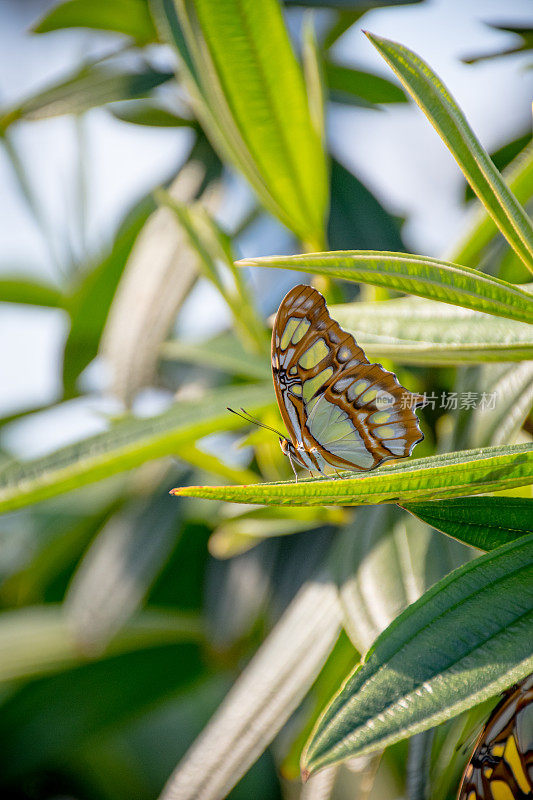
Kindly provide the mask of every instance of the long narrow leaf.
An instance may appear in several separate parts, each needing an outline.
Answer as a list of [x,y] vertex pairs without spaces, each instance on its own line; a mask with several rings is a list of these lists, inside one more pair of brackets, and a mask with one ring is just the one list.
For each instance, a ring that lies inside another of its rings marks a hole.
[[66,0],[52,7],[31,29],[36,33],[44,33],[69,28],[87,28],[101,30],[114,31],[134,38],[140,46],[156,39],[156,32],[150,17],[148,5],[146,0],[92,0],[88,3],[84,0]]
[[409,512],[435,528],[473,547],[489,551],[520,537],[533,532],[533,500],[524,498],[502,497],[468,497],[449,500],[420,503],[410,503],[403,506]]
[[170,510],[168,499],[157,492],[153,498],[135,503],[112,516],[95,538],[80,562],[70,582],[64,603],[71,627],[77,639],[88,652],[100,652],[133,615],[140,606],[155,578],[166,562],[181,532],[179,521],[180,508]]
[[398,617],[380,636],[363,661],[348,678],[319,721],[302,757],[303,776],[343,759],[372,752],[449,719],[509,686],[529,673],[533,667],[531,644],[533,633],[533,534],[483,556],[456,570],[433,587]]
[[338,251],[287,256],[275,256],[243,259],[236,263],[240,266],[248,266],[281,268],[381,286],[454,305],[526,322],[533,322],[533,297],[519,287],[469,268],[431,258],[409,254],[372,251]]
[[521,445],[487,448],[445,454],[384,467],[364,476],[347,473],[349,477],[312,479],[289,482],[268,483],[251,486],[192,486],[176,488],[172,493],[179,496],[193,496],[233,502],[273,505],[364,505],[382,503],[407,503],[411,501],[441,499],[482,493],[529,484],[533,476],[533,445]]
[[163,344],[160,351],[163,359],[191,364],[201,368],[209,368],[244,377],[248,380],[258,379],[267,380],[271,377],[270,359],[260,359],[255,355],[247,352],[233,334],[223,334],[221,336],[203,343],[196,344],[178,339],[173,339]]
[[433,125],[456,160],[466,178],[502,233],[528,268],[533,272],[533,227],[526,213],[507,185],[470,127],[463,113],[448,90],[427,64],[417,54],[400,44],[368,33],[368,37],[394,71]]
[[[332,316],[347,330],[353,334],[370,359],[389,358],[401,363],[442,365],[503,361],[519,361],[533,358],[533,327],[527,323],[499,318],[483,313],[420,298],[405,298],[370,303],[360,302],[330,307]],[[498,397],[499,410],[504,398]]]
[[0,513],[23,507],[103,479],[117,473],[131,469],[147,461],[169,455],[179,454],[180,444],[189,444],[210,433],[239,428],[245,424],[242,419],[227,412],[226,407],[244,405],[255,414],[269,407],[273,401],[271,383],[256,386],[242,387],[210,391],[208,397],[196,400],[177,402],[166,412],[150,418],[128,418],[115,424],[110,431],[92,437],[30,462],[9,463],[0,470]]
[[[199,204],[192,206],[178,201],[163,191],[158,191],[156,197],[161,204],[172,212],[176,222],[186,237],[193,259],[197,262],[199,270],[215,285],[228,305],[233,315],[236,329],[248,349],[260,353],[268,353],[267,338],[263,324],[255,309],[254,302],[238,270],[234,266],[230,239],[218,226],[204,207]],[[229,276],[220,273],[219,265],[225,266]],[[231,275],[232,281],[224,280]]]
[[[483,205],[476,212],[465,233],[446,255],[447,259],[455,263],[473,267],[479,264],[482,252],[500,231]],[[533,195],[533,144],[522,151],[504,173],[510,188],[521,203],[526,205]]]
[[169,780],[161,796],[161,800],[216,800],[225,796],[271,741],[298,705],[310,687],[337,640],[340,627],[340,610],[335,586],[323,577],[305,584],[233,687],[213,718]]
[[67,114],[79,114],[91,108],[108,103],[147,95],[151,90],[174,77],[173,73],[157,71],[147,66],[138,71],[127,70],[96,64],[83,68],[64,81],[59,82],[28,98],[21,103],[10,108],[0,110],[0,130],[5,131],[10,124],[20,119],[34,120]]
[[325,214],[327,206],[327,180],[325,159],[319,136],[311,120],[302,73],[292,50],[279,5],[275,0],[264,0],[260,3],[231,0],[221,3],[216,0],[150,0],[161,36],[175,47],[181,62],[181,72],[189,90],[196,113],[216,148],[244,174],[267,208],[279,218],[303,240],[317,247],[324,240]]
[[52,285],[25,277],[3,275],[0,279],[0,302],[4,302],[34,305],[56,308],[65,308],[68,304],[68,300],[64,294],[56,287]]
[[412,519],[392,504],[358,509],[353,518],[338,535],[334,555],[334,572],[344,613],[344,628],[358,651],[364,653],[381,633],[403,609],[416,600],[430,586],[468,558],[467,549],[443,536],[435,536],[428,526]]
[[[75,637],[63,608],[57,605],[50,604],[45,606],[33,606],[2,612],[0,616],[0,683],[8,681],[40,676],[75,666],[89,659],[89,655],[83,653]],[[202,641],[204,637],[201,621],[195,613],[160,612],[151,610],[130,621],[107,648],[106,654],[126,652],[181,641]]]

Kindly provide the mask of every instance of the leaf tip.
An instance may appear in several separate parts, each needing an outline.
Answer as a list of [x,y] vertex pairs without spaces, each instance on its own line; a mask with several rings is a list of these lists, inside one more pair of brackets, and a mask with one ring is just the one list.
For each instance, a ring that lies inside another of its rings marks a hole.
[[174,488],[169,491],[169,495],[177,496],[180,492],[180,488],[178,487],[176,488]]
[[303,768],[301,772],[301,779],[303,784],[305,784],[308,780],[310,776],[310,770],[306,768]]

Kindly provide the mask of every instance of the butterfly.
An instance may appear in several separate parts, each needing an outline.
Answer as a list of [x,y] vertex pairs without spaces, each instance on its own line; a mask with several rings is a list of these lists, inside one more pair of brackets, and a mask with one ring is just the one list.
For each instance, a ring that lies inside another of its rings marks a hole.
[[533,673],[508,691],[492,712],[476,743],[473,754],[465,769],[460,786],[457,800],[524,800],[533,798]]
[[289,439],[278,433],[282,451],[288,456],[297,480],[296,463],[312,472],[326,473],[326,466],[367,471],[374,469],[385,461],[410,455],[415,445],[423,439],[414,409],[425,402],[421,396],[412,394],[399,383],[395,375],[378,364],[370,363],[352,335],[345,331],[329,315],[324,298],[316,289],[306,285],[297,285],[282,300],[275,319],[272,336],[272,373],[277,400],[281,415],[290,435]]

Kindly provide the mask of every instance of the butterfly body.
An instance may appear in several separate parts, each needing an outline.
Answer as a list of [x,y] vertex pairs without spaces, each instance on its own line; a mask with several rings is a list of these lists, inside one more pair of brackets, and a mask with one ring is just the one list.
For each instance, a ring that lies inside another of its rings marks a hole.
[[478,738],[471,758],[464,772],[457,800],[531,800],[533,796],[533,673],[508,691],[492,712],[486,725]]
[[272,341],[272,367],[274,384],[279,407],[291,439],[280,439],[282,450],[289,458],[310,471],[325,473],[327,466],[343,469],[372,470],[385,461],[410,455],[415,444],[423,439],[414,409],[422,403],[422,398],[412,394],[398,383],[397,378],[378,364],[370,363],[352,335],[343,330],[329,315],[323,296],[311,287],[299,284],[290,291],[280,305],[273,328]]

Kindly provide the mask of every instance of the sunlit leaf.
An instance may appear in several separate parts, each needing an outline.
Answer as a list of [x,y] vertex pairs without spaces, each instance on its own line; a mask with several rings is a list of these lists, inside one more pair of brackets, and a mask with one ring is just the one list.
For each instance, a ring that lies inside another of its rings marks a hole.
[[528,268],[533,272],[533,226],[526,213],[507,185],[470,127],[463,113],[447,89],[427,64],[417,54],[401,44],[367,33],[370,40],[385,59],[432,123],[458,163],[466,178],[502,233]]
[[[159,356],[159,349],[198,276],[197,264],[182,232],[177,227],[172,214],[166,208],[159,208],[152,213],[127,258],[124,272],[114,294],[100,345],[100,350],[110,368],[113,392],[129,405],[138,390],[153,381]],[[193,148],[187,161],[169,187],[168,194],[189,203],[209,188],[210,204],[215,209],[221,200],[219,181],[221,165],[210,147],[201,138]]]
[[404,505],[405,509],[435,528],[471,546],[486,551],[491,550],[533,531],[533,499],[502,497],[469,497],[448,500],[422,503],[411,503]]
[[498,365],[484,365],[478,372],[476,379],[479,397],[486,402],[480,402],[468,413],[463,409],[464,418],[457,427],[464,432],[461,437],[456,437],[463,446],[480,447],[486,445],[498,445],[515,441],[518,433],[531,410],[533,402],[533,362],[529,360],[518,363],[509,363]]
[[31,29],[36,33],[43,33],[68,28],[84,28],[108,30],[124,34],[133,38],[141,45],[153,41],[157,38],[146,0],[88,0],[67,0],[57,4],[44,15]]
[[[512,184],[509,172],[503,172],[510,167],[514,161],[531,143],[532,136],[530,131],[526,130],[522,135],[516,136],[506,143],[490,153],[491,159],[499,171],[503,173],[512,190],[523,205],[525,201],[524,198],[519,197],[515,187]],[[465,182],[464,193],[465,202],[473,199],[475,195],[469,184]]]
[[29,277],[13,275],[11,278],[8,274],[3,273],[0,279],[0,302],[18,303],[28,305],[33,305],[56,308],[64,308],[68,303],[64,294],[56,287],[51,284],[40,281]]
[[310,687],[337,640],[340,627],[340,611],[335,587],[322,575],[305,584],[256,654],[246,667],[206,728],[171,776],[161,796],[162,800],[178,797],[182,800],[196,800],[200,795],[205,800],[215,800],[224,797],[270,742],[298,705]]
[[210,390],[207,397],[196,400],[177,402],[168,410],[157,416],[145,418],[128,417],[114,424],[109,431],[68,446],[36,460],[27,462],[9,462],[0,469],[0,512],[22,507],[98,481],[111,475],[131,469],[147,461],[169,455],[178,454],[180,445],[189,444],[212,432],[241,428],[244,424],[242,419],[227,412],[226,407],[244,405],[254,414],[269,407],[273,401],[272,384]]
[[[240,271],[235,268],[231,240],[219,227],[206,208],[199,203],[192,205],[180,202],[166,192],[158,191],[156,197],[160,203],[171,211],[175,218],[176,223],[182,230],[190,250],[190,255],[197,263],[199,271],[214,284],[226,302],[233,316],[235,329],[246,348],[253,352],[266,354],[269,350],[268,341],[263,323],[256,310],[254,301]],[[221,271],[220,266],[225,267],[225,272]]]
[[180,58],[183,76],[191,97],[195,112],[216,148],[245,175],[267,208],[279,218],[303,240],[319,248],[323,242],[327,196],[326,163],[319,136],[311,120],[302,73],[292,50],[279,5],[275,0],[264,0],[260,3],[243,4],[236,0],[220,3],[215,0],[202,0],[193,4],[183,0],[152,0],[154,15],[163,38],[174,45]]
[[395,506],[384,505],[358,509],[353,518],[339,534],[335,548],[332,568],[339,587],[339,594],[343,610],[343,625],[355,647],[363,654],[377,637],[393,620],[402,611],[436,581],[469,558],[467,548],[436,534],[425,525],[412,520]]
[[316,34],[314,20],[312,14],[307,14],[304,19],[302,31],[302,55],[305,83],[308,100],[310,117],[324,149],[326,144],[325,95],[324,67],[323,60]]
[[0,130],[4,130],[15,121],[23,119],[30,121],[67,114],[79,114],[91,108],[108,103],[146,95],[154,88],[168,81],[174,77],[173,73],[158,71],[147,66],[137,71],[121,69],[104,65],[94,64],[81,69],[66,79],[44,89],[11,108],[0,110]]
[[533,444],[484,448],[440,455],[384,466],[366,475],[346,473],[340,478],[324,478],[261,484],[253,486],[192,486],[175,488],[172,493],[179,496],[192,496],[234,502],[274,505],[362,505],[392,502],[403,503],[419,500],[441,499],[481,493],[528,484],[533,476]]
[[533,633],[533,534],[506,545],[459,568],[434,586],[396,618],[377,640],[363,661],[348,678],[319,721],[302,756],[303,776],[343,759],[372,752],[440,723],[506,688],[527,675],[533,667],[531,640]]
[[[483,252],[499,233],[498,227],[484,206],[480,206],[473,215],[464,233],[446,255],[448,259],[454,262],[473,267],[478,265]],[[511,164],[504,174],[506,181],[520,203],[526,205],[533,195],[533,144],[521,152]]]
[[285,256],[269,256],[243,259],[237,262],[238,266],[280,268],[321,275],[332,278],[373,284],[491,314],[529,322],[533,321],[533,296],[517,286],[469,268],[431,258],[409,254],[372,251],[341,251]]
[[72,630],[81,646],[88,652],[100,653],[117,632],[122,628],[138,609],[177,541],[181,531],[179,508],[171,509],[168,498],[156,492],[153,497],[133,503],[111,517],[95,538],[79,563],[70,583],[65,599],[65,608]]
[[[437,365],[478,363],[497,361],[520,361],[533,358],[533,334],[531,324],[493,317],[487,314],[420,298],[403,298],[379,302],[344,304],[330,307],[332,317],[353,334],[371,360],[389,358],[401,363]],[[503,414],[511,404],[505,404],[505,388],[498,394],[497,413]],[[480,400],[483,392],[488,399],[492,388],[481,384],[476,387]],[[505,443],[504,439],[500,442],[468,442],[473,446],[494,443]],[[528,367],[509,365],[508,369],[517,369],[521,372],[527,371]]]

